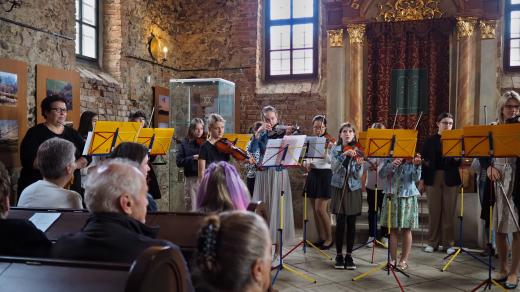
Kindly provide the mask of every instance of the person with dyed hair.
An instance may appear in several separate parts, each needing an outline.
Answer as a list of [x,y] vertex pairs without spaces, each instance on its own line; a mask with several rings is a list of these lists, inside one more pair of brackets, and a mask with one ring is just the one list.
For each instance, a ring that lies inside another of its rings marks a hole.
[[213,163],[206,169],[197,194],[197,210],[204,212],[219,212],[231,210],[246,210],[249,203],[249,198],[250,196],[248,190],[234,166],[224,161]]

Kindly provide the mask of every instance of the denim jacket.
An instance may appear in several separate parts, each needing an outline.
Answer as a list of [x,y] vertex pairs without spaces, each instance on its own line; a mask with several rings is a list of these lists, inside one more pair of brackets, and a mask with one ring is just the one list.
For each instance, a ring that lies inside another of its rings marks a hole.
[[387,194],[397,194],[397,197],[406,197],[419,196],[420,193],[415,184],[420,180],[421,176],[421,166],[416,166],[410,163],[404,163],[397,167],[392,164],[392,159],[387,159],[384,164],[380,172],[380,178],[390,183],[383,184],[387,188],[383,191]]
[[330,153],[330,157],[332,174],[331,185],[334,187],[342,189],[343,188],[345,179],[348,172],[349,174],[347,180],[348,185],[350,190],[353,191],[357,190],[361,188],[361,179],[363,172],[363,167],[355,162],[352,158],[349,163],[347,168],[344,166],[345,156],[341,155],[343,153],[342,146],[336,145]]

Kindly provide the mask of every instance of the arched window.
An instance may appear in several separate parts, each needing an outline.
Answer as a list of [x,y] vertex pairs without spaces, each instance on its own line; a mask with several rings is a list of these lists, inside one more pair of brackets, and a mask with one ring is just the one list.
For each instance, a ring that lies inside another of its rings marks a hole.
[[520,0],[505,0],[505,17],[504,15],[505,23],[504,46],[504,69],[507,71],[520,71]]
[[318,0],[265,0],[265,48],[266,79],[276,79],[313,78],[317,76],[318,58],[318,34],[319,30],[318,15]]
[[98,43],[99,29],[99,0],[75,0],[76,8],[76,47],[75,52],[78,57],[97,61],[99,53]]

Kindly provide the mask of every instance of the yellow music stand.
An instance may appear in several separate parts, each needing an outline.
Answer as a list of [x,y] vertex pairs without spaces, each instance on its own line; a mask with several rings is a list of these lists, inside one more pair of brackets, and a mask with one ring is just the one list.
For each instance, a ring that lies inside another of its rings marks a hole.
[[366,153],[371,153],[368,157],[392,157],[396,158],[399,157],[404,158],[415,157],[415,150],[417,142],[417,130],[393,129],[372,129],[372,128],[367,131],[366,145],[368,146],[365,149]]
[[155,128],[154,131],[155,134],[153,144],[150,153],[150,155],[166,155],[169,151],[173,137],[174,133],[174,128]]
[[[464,160],[465,154],[465,146],[464,142],[465,132],[463,129],[451,130],[443,131],[441,135],[442,153],[444,157],[459,157]],[[463,227],[464,203],[464,187],[462,183],[460,191],[460,213],[458,217],[459,219],[459,245],[454,252],[444,257],[444,260],[450,258],[446,264],[441,269],[442,272],[446,271],[458,255],[465,253],[487,266],[487,263],[474,255],[463,247],[463,237],[464,231]],[[474,128],[471,133],[476,137],[484,136],[486,134],[478,135]],[[474,138],[475,144],[479,141],[486,141],[487,139],[483,140],[479,138]],[[463,171],[462,167],[461,171]]]
[[513,124],[501,124],[492,126],[491,130],[493,139],[494,149],[494,157],[520,157],[520,123],[515,123]]
[[104,121],[97,121],[93,131],[88,153],[88,155],[109,155],[116,146],[123,142],[136,142],[139,131],[141,130],[142,124],[138,122],[126,122]]
[[245,151],[246,151],[246,147],[252,136],[251,134],[243,134],[231,133],[227,133],[223,135],[223,138],[225,138],[232,142],[237,147]]
[[464,156],[463,142],[463,138],[464,130],[462,129],[456,129],[454,130],[447,130],[442,132],[441,136],[442,152],[443,156],[448,157],[460,157]]

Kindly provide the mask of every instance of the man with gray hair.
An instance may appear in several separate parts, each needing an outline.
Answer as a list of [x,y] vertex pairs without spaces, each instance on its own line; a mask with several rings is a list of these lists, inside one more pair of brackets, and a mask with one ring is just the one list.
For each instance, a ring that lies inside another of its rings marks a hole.
[[82,197],[76,192],[71,190],[65,189],[66,185],[70,184],[76,168],[74,155],[76,150],[74,144],[64,139],[56,137],[43,142],[38,149],[36,159],[36,165],[42,174],[43,180],[39,180],[25,188],[21,193],[17,207],[42,208],[59,208],[82,209]]
[[81,232],[62,236],[55,245],[53,252],[54,256],[67,259],[122,262],[129,263],[135,260],[142,251],[151,246],[167,246],[178,247],[167,241],[154,239],[159,230],[145,225],[147,201],[147,184],[144,176],[138,169],[135,163],[122,159],[110,159],[95,167],[88,176],[85,192],[85,200],[87,208],[91,214]]

